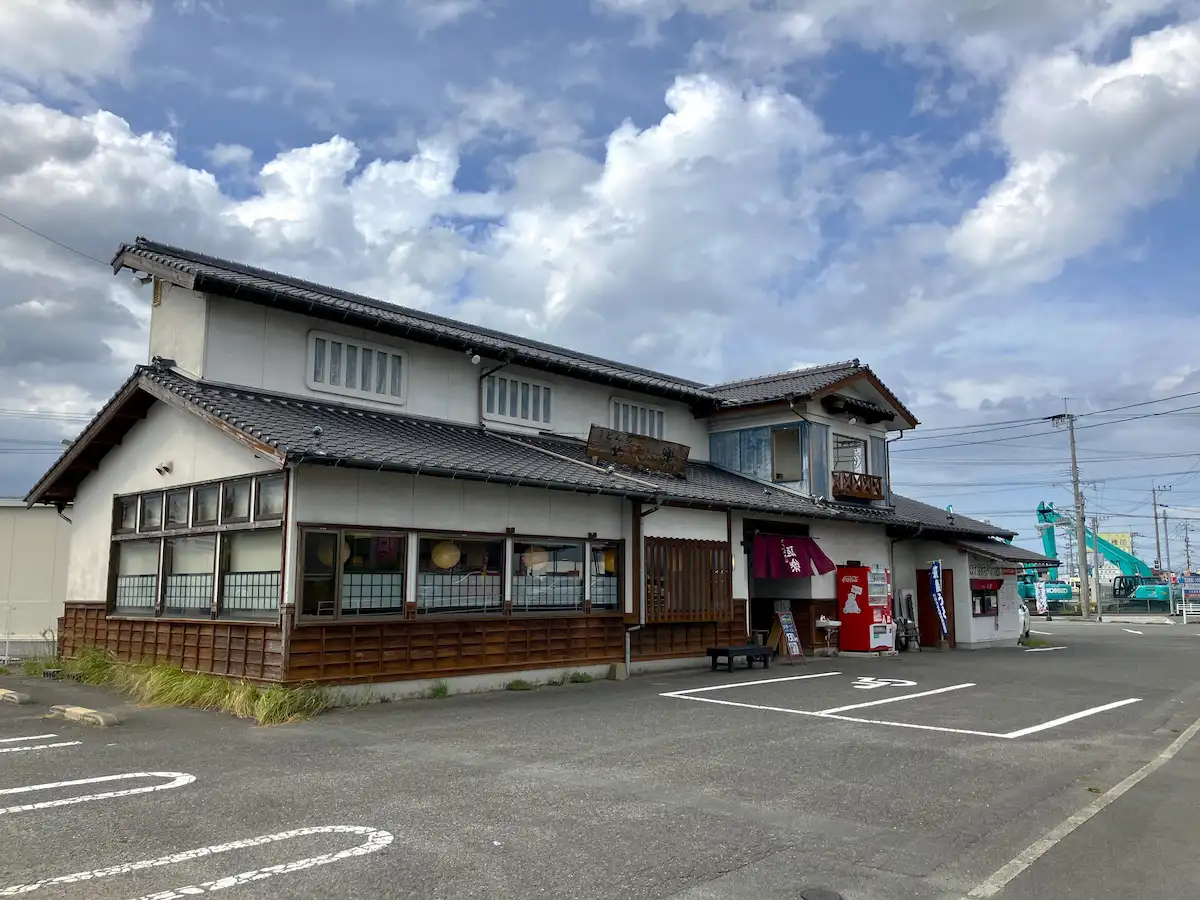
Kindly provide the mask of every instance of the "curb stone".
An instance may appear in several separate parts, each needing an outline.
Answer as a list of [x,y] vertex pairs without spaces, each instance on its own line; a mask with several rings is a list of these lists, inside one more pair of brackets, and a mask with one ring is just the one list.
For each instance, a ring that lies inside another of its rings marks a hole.
[[29,695],[22,693],[6,689],[0,689],[0,703],[6,703],[18,705],[27,705],[33,702]]
[[48,717],[68,720],[82,724],[100,727],[106,727],[119,724],[120,719],[114,714],[83,707],[67,705],[57,705],[51,707]]

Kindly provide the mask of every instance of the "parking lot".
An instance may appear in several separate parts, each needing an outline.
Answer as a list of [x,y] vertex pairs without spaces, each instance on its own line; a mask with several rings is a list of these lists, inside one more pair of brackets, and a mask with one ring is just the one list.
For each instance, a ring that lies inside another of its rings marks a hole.
[[[826,659],[729,674],[702,669],[630,679],[333,711],[307,724],[265,728],[198,711],[136,709],[97,689],[7,676],[0,685],[34,695],[33,706],[0,706],[0,896],[162,900],[220,890],[238,898],[379,897],[730,898],[758,894],[797,897],[805,888],[824,887],[853,900],[981,897],[1124,897],[1139,884],[1144,896],[1191,896],[1200,870],[1171,843],[1200,826],[1195,744],[1181,744],[1200,715],[1200,627],[1147,627],[1141,635],[1115,627],[1056,622],[1038,627],[1053,652],[997,651],[908,654],[895,659]],[[98,730],[42,718],[49,705],[66,702],[121,711],[124,724]],[[1103,807],[1065,832],[1063,823],[1098,803]],[[1033,857],[1026,851],[1046,835],[1058,836]]]

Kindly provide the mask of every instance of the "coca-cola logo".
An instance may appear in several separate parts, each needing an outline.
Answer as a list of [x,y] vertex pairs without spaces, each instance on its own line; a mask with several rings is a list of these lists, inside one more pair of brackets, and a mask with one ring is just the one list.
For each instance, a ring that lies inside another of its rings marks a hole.
[[859,577],[855,575],[845,575],[841,579],[842,583],[847,583],[854,584],[859,581]]

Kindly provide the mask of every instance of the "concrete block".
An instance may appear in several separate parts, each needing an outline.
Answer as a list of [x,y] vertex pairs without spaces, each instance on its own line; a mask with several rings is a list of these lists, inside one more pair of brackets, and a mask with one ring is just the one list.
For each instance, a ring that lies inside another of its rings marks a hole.
[[22,693],[6,689],[0,689],[0,703],[5,703],[17,705],[27,705],[33,702],[29,695]]
[[57,705],[50,708],[49,717],[62,719],[86,725],[100,727],[106,727],[119,724],[119,718],[114,714],[83,707],[67,705]]

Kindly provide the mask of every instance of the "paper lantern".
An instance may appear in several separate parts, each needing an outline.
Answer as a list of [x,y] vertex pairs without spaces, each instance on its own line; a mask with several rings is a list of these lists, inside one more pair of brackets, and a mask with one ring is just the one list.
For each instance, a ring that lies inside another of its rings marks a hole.
[[460,561],[462,554],[458,545],[451,541],[443,541],[433,547],[431,553],[431,559],[435,566],[442,569],[452,568]]
[[526,569],[532,569],[544,567],[549,562],[549,554],[545,548],[539,547],[531,547],[522,554],[522,561]]
[[603,566],[605,574],[611,574],[615,572],[616,564],[616,551],[610,548],[603,551]]

